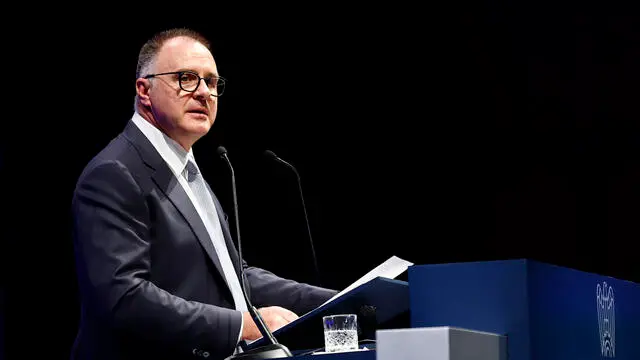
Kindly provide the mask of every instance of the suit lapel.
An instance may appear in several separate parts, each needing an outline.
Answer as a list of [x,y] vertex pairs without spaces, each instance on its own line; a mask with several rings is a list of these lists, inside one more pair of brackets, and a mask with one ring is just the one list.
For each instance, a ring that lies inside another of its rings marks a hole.
[[124,134],[138,150],[142,158],[148,166],[153,169],[152,177],[157,186],[161,189],[183,216],[185,220],[190,226],[202,246],[216,268],[220,276],[224,279],[224,273],[210,237],[205,226],[195,208],[181,185],[168,166],[149,141],[131,120],[125,128]]

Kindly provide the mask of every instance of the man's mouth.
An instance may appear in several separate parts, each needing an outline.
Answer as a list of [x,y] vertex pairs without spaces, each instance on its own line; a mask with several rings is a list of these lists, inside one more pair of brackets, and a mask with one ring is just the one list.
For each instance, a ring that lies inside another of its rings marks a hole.
[[195,109],[187,111],[191,113],[202,114],[208,116],[208,111],[207,111],[203,109]]

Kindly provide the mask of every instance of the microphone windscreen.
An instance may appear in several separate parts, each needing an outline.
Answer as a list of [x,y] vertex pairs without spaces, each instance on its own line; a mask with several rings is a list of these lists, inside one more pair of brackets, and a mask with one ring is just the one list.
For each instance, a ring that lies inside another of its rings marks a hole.
[[226,154],[227,152],[226,148],[223,146],[219,146],[217,149],[217,151],[218,155],[222,156]]

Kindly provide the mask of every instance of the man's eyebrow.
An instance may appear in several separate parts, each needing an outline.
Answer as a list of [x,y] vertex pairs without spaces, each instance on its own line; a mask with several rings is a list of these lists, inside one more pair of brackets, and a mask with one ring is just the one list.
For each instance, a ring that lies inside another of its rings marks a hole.
[[[219,79],[220,77],[221,76],[217,73],[209,72],[205,72],[203,78],[212,79]],[[177,72],[191,72],[199,75],[199,72],[195,70],[188,68],[182,68],[176,71]]]

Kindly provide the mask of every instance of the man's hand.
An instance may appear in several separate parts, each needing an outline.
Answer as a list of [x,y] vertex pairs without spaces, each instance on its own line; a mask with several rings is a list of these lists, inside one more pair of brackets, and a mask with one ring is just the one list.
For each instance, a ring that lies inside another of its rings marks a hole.
[[[271,307],[260,308],[258,311],[264,322],[270,331],[274,331],[298,318],[298,315],[287,309],[277,306],[269,306]],[[253,320],[249,312],[243,312],[243,325],[242,340],[254,340],[263,336]]]

